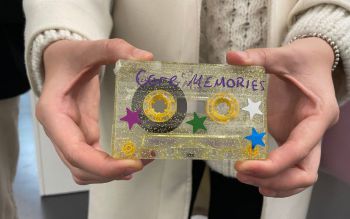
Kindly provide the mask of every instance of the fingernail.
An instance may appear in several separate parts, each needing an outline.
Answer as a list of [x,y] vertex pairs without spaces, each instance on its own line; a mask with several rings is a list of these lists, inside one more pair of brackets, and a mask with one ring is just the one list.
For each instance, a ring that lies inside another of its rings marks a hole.
[[244,51],[235,51],[235,53],[243,59],[245,60],[249,58],[248,53]]
[[147,56],[151,56],[152,54],[144,50],[143,50],[136,48],[133,50],[133,57],[138,58]]

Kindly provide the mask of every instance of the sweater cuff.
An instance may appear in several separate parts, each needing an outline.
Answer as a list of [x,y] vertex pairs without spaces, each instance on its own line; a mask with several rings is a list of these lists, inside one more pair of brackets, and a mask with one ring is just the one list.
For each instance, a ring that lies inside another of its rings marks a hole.
[[35,38],[31,47],[31,51],[29,53],[28,61],[27,66],[28,64],[28,70],[31,72],[30,77],[31,84],[35,94],[39,95],[41,91],[44,80],[43,65],[42,59],[43,57],[43,53],[47,46],[59,40],[84,40],[84,38],[80,35],[67,30],[47,30],[40,34]]
[[350,99],[350,32],[348,31],[350,28],[350,13],[346,10],[338,6],[332,5],[320,5],[322,6],[317,6],[310,9],[299,17],[290,30],[286,37],[284,44],[288,43],[292,38],[298,35],[313,33],[315,32],[323,34],[330,38],[338,45],[343,66],[343,72],[337,71],[333,72],[333,81],[338,101],[341,104]]

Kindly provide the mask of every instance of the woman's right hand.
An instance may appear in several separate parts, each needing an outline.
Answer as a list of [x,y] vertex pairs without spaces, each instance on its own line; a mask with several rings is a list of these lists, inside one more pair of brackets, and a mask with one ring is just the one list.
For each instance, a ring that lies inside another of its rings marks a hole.
[[101,65],[113,64],[119,59],[148,60],[152,60],[153,56],[151,53],[135,48],[123,40],[119,39],[112,39],[110,40],[88,41],[79,41],[61,40],[54,43],[46,48],[43,59],[45,72],[45,78],[42,92],[36,107],[36,115],[54,145],[59,156],[70,170],[76,183],[80,184],[101,183],[115,180],[126,179],[130,179],[133,173],[141,170],[148,161],[134,160],[116,160],[102,150],[99,142],[100,138],[99,119],[99,103],[100,95],[99,74]]

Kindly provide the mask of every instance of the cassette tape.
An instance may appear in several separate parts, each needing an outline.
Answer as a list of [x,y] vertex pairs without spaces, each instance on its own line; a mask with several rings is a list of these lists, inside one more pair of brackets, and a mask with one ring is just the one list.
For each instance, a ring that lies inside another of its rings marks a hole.
[[265,159],[268,151],[267,140],[267,123],[266,106],[267,82],[264,68],[257,66],[239,66],[212,64],[195,64],[173,63],[154,61],[139,61],[119,60],[116,64],[115,103],[114,120],[112,130],[112,156],[117,159],[175,159],[232,160]]

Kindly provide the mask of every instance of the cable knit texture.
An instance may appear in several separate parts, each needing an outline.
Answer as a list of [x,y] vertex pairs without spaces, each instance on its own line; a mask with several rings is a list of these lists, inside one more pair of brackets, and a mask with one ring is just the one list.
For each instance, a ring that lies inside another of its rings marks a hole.
[[226,50],[244,50],[250,48],[262,47],[266,45],[267,31],[267,0],[256,0],[252,1],[242,0],[220,0],[202,0],[201,23],[201,33],[200,56],[200,61],[207,63],[226,63]]
[[[200,56],[200,62],[209,63],[225,63],[226,58],[225,55],[228,50],[243,50],[251,48],[265,47],[267,38],[267,0],[256,0],[252,1],[242,0],[203,0],[202,4],[201,21]],[[346,74],[340,74],[334,73],[334,81],[339,101],[342,102],[350,98],[350,33],[346,30],[350,29],[350,17],[348,12],[340,7],[332,5],[320,5],[309,10],[305,13],[299,16],[286,38],[286,43],[295,36],[301,34],[313,32],[323,33],[334,40],[339,46],[344,69]],[[38,35],[34,41],[30,54],[28,66],[31,72],[30,76],[37,92],[40,92],[43,80],[42,69],[42,53],[46,46],[53,42],[61,39],[82,40],[82,36],[71,32],[67,30],[50,30]],[[234,177],[236,173],[234,169],[234,161],[207,161],[208,165],[214,170],[226,176]]]
[[343,65],[338,65],[346,72],[344,74],[336,70],[333,74],[333,81],[335,86],[337,98],[340,105],[350,98],[350,31],[349,33],[350,25],[350,13],[343,8],[332,5],[322,5],[310,9],[304,14],[298,18],[296,23],[292,27],[287,36],[284,43],[288,42],[295,36],[302,34],[312,33],[314,32],[321,33],[332,39],[339,46],[341,60]]
[[81,40],[85,39],[81,36],[77,34],[67,30],[48,30],[38,35],[35,39],[31,48],[32,48],[31,52],[30,53],[31,58],[29,63],[27,63],[28,67],[32,70],[32,74],[28,75],[30,76],[34,84],[35,82],[36,88],[38,93],[41,92],[44,77],[43,73],[43,69],[42,60],[43,52],[47,46],[56,41],[61,40]]

